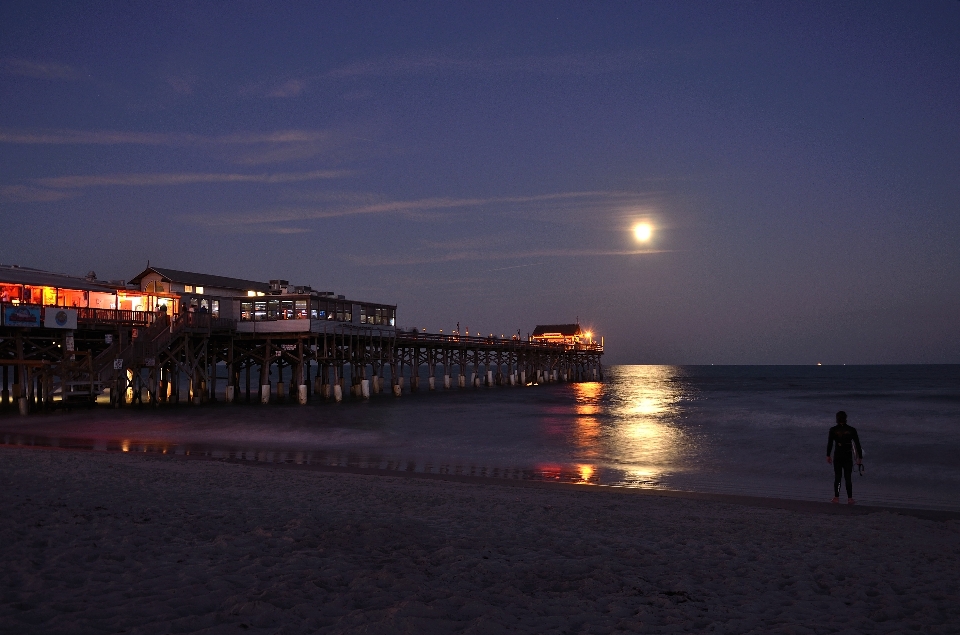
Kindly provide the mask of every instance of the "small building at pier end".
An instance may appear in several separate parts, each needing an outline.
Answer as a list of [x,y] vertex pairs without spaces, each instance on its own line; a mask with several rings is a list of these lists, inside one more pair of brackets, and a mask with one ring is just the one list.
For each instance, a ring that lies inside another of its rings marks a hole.
[[550,344],[554,344],[568,346],[589,345],[593,343],[593,334],[589,331],[584,331],[578,322],[573,324],[563,324],[537,325],[530,337],[531,341]]

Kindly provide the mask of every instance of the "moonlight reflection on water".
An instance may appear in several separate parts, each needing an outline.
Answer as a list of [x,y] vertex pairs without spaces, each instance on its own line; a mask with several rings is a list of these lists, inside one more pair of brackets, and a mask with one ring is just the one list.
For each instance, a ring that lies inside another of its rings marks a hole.
[[954,458],[960,449],[960,369],[953,367],[733,367],[619,366],[607,369],[604,382],[423,392],[336,404],[319,402],[308,405],[221,405],[86,411],[28,417],[0,416],[0,442],[17,445],[45,445],[119,451],[141,451],[435,473],[545,480],[599,485],[723,492],[829,501],[833,472],[823,460],[826,434],[836,410],[847,410],[864,443],[866,475],[855,480],[855,491],[862,502],[960,509],[960,470]]

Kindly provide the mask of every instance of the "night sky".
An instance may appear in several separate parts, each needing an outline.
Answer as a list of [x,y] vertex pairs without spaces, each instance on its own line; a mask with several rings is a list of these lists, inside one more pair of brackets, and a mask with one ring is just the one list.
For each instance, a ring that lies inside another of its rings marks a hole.
[[[106,279],[131,278],[147,265],[261,280],[280,278],[360,299],[397,304],[400,326],[525,335],[538,323],[580,322],[606,337],[606,363],[959,363],[960,353],[960,2],[525,2],[82,3],[16,2],[0,3],[0,262]],[[649,241],[637,242],[631,229],[642,221],[654,227]]]

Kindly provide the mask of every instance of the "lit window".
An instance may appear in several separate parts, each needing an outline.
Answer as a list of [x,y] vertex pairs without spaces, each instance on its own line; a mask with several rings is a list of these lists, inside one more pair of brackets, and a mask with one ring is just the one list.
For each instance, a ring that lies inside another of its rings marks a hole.
[[192,293],[194,291],[194,287],[191,285],[184,285],[184,292],[188,293]]
[[205,293],[204,292],[204,287],[200,286],[197,286],[196,289],[196,293],[201,294]]

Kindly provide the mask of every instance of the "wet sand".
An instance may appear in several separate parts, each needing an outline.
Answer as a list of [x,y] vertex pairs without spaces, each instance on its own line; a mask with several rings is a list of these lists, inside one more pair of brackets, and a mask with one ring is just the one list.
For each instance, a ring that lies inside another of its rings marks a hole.
[[836,507],[825,504],[688,494],[670,494],[469,479],[407,477],[152,455],[0,447],[0,632],[23,633],[340,633],[610,633],[614,632],[817,633],[960,632],[960,521],[953,513]]

